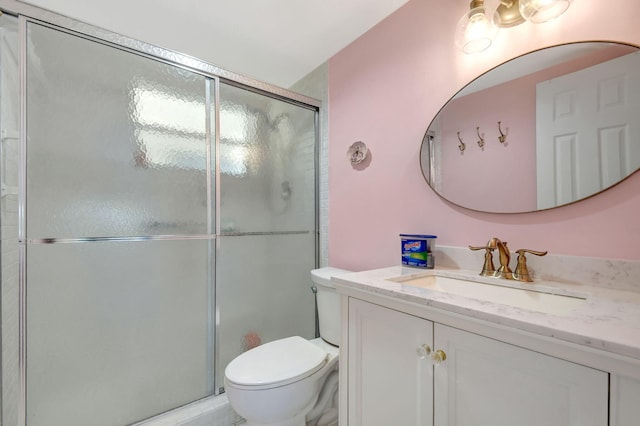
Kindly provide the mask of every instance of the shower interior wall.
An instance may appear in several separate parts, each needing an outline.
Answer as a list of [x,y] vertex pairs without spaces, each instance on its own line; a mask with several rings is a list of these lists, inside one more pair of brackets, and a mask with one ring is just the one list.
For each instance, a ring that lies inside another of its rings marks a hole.
[[[263,342],[294,334],[313,337],[313,299],[309,290],[308,273],[316,264],[315,110],[221,82],[217,106],[215,92],[209,92],[214,105],[220,112],[220,155],[219,194],[206,195],[207,185],[200,170],[197,185],[189,185],[189,172],[179,182],[186,157],[169,149],[170,161],[180,163],[176,171],[144,178],[151,193],[131,191],[128,200],[144,199],[147,215],[137,224],[128,219],[123,228],[113,225],[102,213],[122,201],[89,185],[93,192],[66,190],[64,184],[54,188],[47,185],[66,173],[95,177],[97,167],[109,175],[109,151],[102,152],[105,161],[90,163],[67,133],[41,129],[41,146],[35,141],[39,132],[29,127],[28,183],[27,218],[29,237],[27,264],[31,299],[27,299],[28,336],[27,377],[36,393],[28,393],[29,410],[38,410],[38,402],[66,387],[68,407],[86,406],[86,417],[98,411],[96,404],[103,404],[105,414],[114,409],[120,389],[112,389],[103,401],[96,401],[88,383],[82,389],[82,377],[72,377],[66,385],[67,368],[85,363],[87,358],[62,359],[59,373],[50,375],[59,359],[51,353],[72,354],[60,351],[69,341],[95,334],[112,350],[114,344],[122,344],[124,353],[129,350],[121,339],[135,337],[127,326],[140,319],[141,309],[126,302],[128,311],[123,313],[122,299],[158,301],[158,293],[153,280],[180,280],[184,271],[199,270],[187,275],[198,281],[199,289],[190,295],[193,303],[205,297],[208,308],[194,328],[203,340],[197,349],[203,372],[189,372],[200,390],[193,395],[212,394],[222,386],[222,372],[226,363],[246,347],[245,334],[256,333]],[[19,399],[18,348],[18,194],[2,196],[2,395],[4,424],[18,424]],[[18,135],[18,92],[17,51],[4,46],[9,39],[17,46],[14,18],[3,16],[2,64],[2,90],[3,174],[6,184],[17,188],[19,145],[7,136]],[[100,80],[100,106],[111,113],[74,118],[86,130],[95,125],[84,137],[111,131],[116,108],[128,108],[111,95],[115,79]],[[178,311],[176,302],[190,291],[181,283],[160,294],[166,305],[152,307],[162,315],[195,318]],[[40,89],[58,100],[66,95],[45,84],[39,87],[33,82],[32,121],[59,112],[39,104]],[[186,240],[116,241],[79,242],[73,238],[95,237],[158,236],[166,234],[185,234]],[[139,376],[163,376],[153,382],[158,389],[171,386],[177,372],[142,370]],[[131,422],[175,407],[142,404],[150,411],[120,417],[116,421]],[[59,309],[73,313],[58,323],[47,310],[66,300],[72,293],[76,303]],[[114,315],[124,334],[119,335],[93,314],[102,308],[106,319]],[[73,424],[66,419],[42,421],[42,414],[30,412],[29,425]],[[221,233],[203,226],[208,220],[215,225],[215,217],[208,218],[201,213],[214,210],[217,198]],[[79,336],[66,333],[73,322],[100,325],[100,330],[85,329]],[[231,111],[242,111],[246,120],[258,117],[258,124],[250,129],[237,129],[238,115]],[[98,49],[111,49],[110,54],[138,61],[154,61],[102,45]],[[56,42],[36,54],[38,68],[49,62],[44,52],[56,52]],[[55,237],[73,240],[63,244],[37,244],[38,239]],[[38,43],[53,42],[57,36],[70,37],[74,35],[46,33]],[[81,95],[87,83],[74,75],[71,81]],[[153,350],[136,352],[144,364],[150,364]],[[81,281],[94,273],[101,276],[92,286]],[[91,51],[99,43],[73,39]],[[214,355],[217,362],[216,383],[210,380]],[[85,210],[69,208],[73,205],[91,204],[92,199],[98,203]],[[206,290],[206,282],[215,278],[215,307],[212,288]],[[170,328],[172,324],[150,324],[149,330]],[[7,54],[13,58],[13,71],[7,70]],[[172,189],[169,201],[161,192],[167,188]],[[113,67],[115,63],[106,61],[96,67]],[[192,311],[193,305],[182,303],[183,310]],[[176,356],[190,348],[174,348]],[[90,268],[68,264],[71,259]],[[46,409],[60,411],[64,403]],[[87,363],[87,371],[101,365]],[[105,297],[107,286],[116,292]],[[203,147],[204,138],[197,136],[199,146]],[[159,209],[166,217],[153,216]],[[174,401],[189,402],[179,395]],[[36,80],[43,76],[35,73],[30,76]],[[85,343],[100,346],[100,340]],[[102,418],[106,425],[115,419]],[[116,258],[119,271],[112,269]],[[213,178],[209,189],[217,188]],[[124,284],[110,281],[124,278]],[[139,341],[150,337],[138,334]],[[150,92],[137,92],[138,98]],[[78,193],[90,199],[78,199]],[[212,90],[216,80],[210,79]]]

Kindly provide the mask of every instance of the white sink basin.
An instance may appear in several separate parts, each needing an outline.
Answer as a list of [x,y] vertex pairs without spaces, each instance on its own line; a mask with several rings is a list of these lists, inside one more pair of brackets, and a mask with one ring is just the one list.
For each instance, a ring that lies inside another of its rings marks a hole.
[[429,274],[417,277],[396,277],[389,280],[407,285],[465,297],[479,300],[497,303],[555,315],[566,315],[583,304],[587,298],[581,296],[560,294],[534,289],[525,289],[506,286],[496,279],[495,284]]

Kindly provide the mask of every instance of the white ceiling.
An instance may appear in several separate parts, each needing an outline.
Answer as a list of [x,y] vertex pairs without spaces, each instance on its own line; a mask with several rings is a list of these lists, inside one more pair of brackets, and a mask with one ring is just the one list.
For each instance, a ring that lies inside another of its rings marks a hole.
[[193,56],[228,70],[287,88],[313,70],[409,0],[209,0],[30,0],[23,1],[127,36]]

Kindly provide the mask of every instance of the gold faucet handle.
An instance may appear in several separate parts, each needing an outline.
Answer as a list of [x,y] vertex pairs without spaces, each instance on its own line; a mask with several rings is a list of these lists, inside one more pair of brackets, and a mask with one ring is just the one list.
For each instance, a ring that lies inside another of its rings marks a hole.
[[549,251],[536,251],[528,249],[520,249],[515,251],[517,252],[515,253],[521,254],[521,252],[524,257],[524,253],[528,253],[533,254],[537,256],[544,256],[549,253],[547,252]]
[[468,245],[469,249],[476,251],[481,250],[489,250],[493,251],[495,248],[496,247],[484,246],[472,246]]
[[495,268],[493,264],[493,255],[492,253],[495,247],[487,246],[468,246],[470,250],[476,251],[481,250],[485,250],[485,258],[482,270],[479,275],[484,276],[495,276]]
[[533,280],[530,275],[528,269],[526,261],[526,257],[525,253],[528,253],[539,256],[543,256],[547,254],[547,251],[536,251],[528,249],[520,249],[515,251],[518,253],[517,264],[516,268],[513,274],[514,278],[519,281],[528,282],[532,282]]

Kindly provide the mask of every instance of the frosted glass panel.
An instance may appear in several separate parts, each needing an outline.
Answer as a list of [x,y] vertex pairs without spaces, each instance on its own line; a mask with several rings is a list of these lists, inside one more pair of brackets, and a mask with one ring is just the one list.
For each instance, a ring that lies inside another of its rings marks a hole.
[[205,396],[211,392],[211,378],[207,373],[211,360],[207,352],[208,334],[208,240],[182,241],[106,242],[44,245],[29,245],[27,255],[28,294],[27,299],[27,393],[28,426],[108,426],[129,424]]
[[236,232],[295,231],[315,229],[315,111],[307,109],[232,86],[220,84],[220,155],[221,189],[220,224],[223,233]]
[[18,135],[20,112],[20,88],[18,26],[17,18],[4,13],[0,18],[0,133],[3,137],[0,141],[0,179],[3,185],[0,200],[0,216],[1,256],[0,260],[1,272],[0,298],[1,328],[0,357],[2,361],[0,375],[2,379],[0,385],[0,425],[18,425],[19,399],[20,392],[17,385],[19,381],[19,288],[18,243],[18,184],[20,157],[20,143]]
[[151,235],[202,234],[207,233],[207,176],[205,92],[207,79],[191,72],[42,26],[30,23],[28,27],[27,91],[27,164],[28,238],[60,238]]
[[313,339],[315,331],[314,298],[312,293],[310,271],[315,267],[315,240],[314,233],[296,235],[242,236],[221,237],[216,271],[218,312],[219,316],[218,345],[217,387],[223,386],[224,369],[228,363],[246,347],[245,335],[256,333],[263,343],[285,337],[296,335]]

